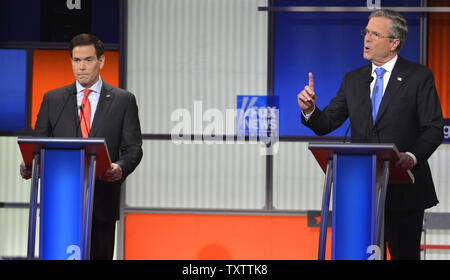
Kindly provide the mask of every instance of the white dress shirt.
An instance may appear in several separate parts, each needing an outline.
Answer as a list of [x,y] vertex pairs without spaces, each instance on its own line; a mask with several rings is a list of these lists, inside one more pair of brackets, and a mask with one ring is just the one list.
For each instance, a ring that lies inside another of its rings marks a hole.
[[[102,85],[102,80],[100,76],[99,79],[93,86],[89,88],[91,91],[88,97],[89,101],[90,101],[91,111],[91,116],[90,125],[92,128],[92,125],[96,110],[100,96]],[[77,98],[78,116],[80,113],[80,109],[82,101],[84,97],[84,93],[83,91],[85,88],[77,81],[76,80]]]
[[372,63],[372,70],[371,74],[374,79],[372,81],[370,85],[370,97],[372,97],[372,94],[373,90],[377,77],[375,70],[377,68],[384,68],[386,71],[383,76],[383,97],[386,88],[393,69],[398,58],[397,54],[396,56],[389,61],[384,64],[385,65],[380,66],[376,66],[376,65]]

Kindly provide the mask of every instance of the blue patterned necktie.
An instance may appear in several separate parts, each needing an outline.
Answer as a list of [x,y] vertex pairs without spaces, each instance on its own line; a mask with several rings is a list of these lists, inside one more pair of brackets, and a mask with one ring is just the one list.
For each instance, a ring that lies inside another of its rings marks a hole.
[[373,89],[371,101],[372,101],[372,113],[373,123],[375,123],[376,118],[379,108],[383,95],[383,76],[386,71],[386,69],[382,68],[376,68],[375,71],[377,75],[377,78]]

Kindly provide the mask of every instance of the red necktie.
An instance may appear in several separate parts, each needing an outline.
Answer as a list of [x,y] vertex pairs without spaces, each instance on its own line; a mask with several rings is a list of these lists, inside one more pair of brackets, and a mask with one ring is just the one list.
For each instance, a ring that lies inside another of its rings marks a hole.
[[90,102],[88,98],[89,94],[92,91],[89,89],[84,89],[84,96],[81,105],[80,113],[79,117],[80,121],[80,126],[83,138],[88,138],[90,132],[91,114],[91,109]]

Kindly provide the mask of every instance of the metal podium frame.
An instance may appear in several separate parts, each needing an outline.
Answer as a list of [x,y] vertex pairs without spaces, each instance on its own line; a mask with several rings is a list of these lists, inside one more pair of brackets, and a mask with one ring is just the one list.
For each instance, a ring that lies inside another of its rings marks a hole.
[[81,259],[85,260],[89,260],[90,256],[91,231],[93,202],[96,176],[100,176],[110,167],[111,163],[105,140],[102,138],[51,138],[19,137],[17,141],[20,147],[23,159],[26,165],[32,165],[32,172],[30,196],[30,202],[28,232],[28,236],[27,259],[35,259],[36,227],[37,200],[40,174],[43,174],[43,167],[40,171],[40,163],[43,158],[41,155],[46,150],[77,150],[84,151],[82,158],[87,165],[88,173],[84,171],[83,208],[82,243],[82,252]]
[[384,257],[384,205],[388,183],[396,183],[409,184],[414,183],[414,176],[410,171],[396,168],[394,163],[399,159],[399,154],[398,150],[394,144],[378,144],[338,143],[310,143],[308,147],[314,155],[316,159],[325,173],[321,214],[321,219],[319,239],[318,259],[324,261],[325,257],[328,219],[331,193],[336,163],[337,153],[344,153],[354,154],[358,153],[371,154],[375,155],[378,166],[382,166],[380,171],[378,167],[376,171],[378,188],[377,188],[375,208],[375,224],[372,243],[380,248],[380,257]]

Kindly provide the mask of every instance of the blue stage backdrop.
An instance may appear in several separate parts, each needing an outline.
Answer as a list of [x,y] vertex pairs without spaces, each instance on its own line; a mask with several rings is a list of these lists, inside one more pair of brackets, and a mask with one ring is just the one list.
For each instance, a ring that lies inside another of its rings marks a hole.
[[26,71],[27,55],[25,50],[5,49],[0,49],[0,119],[3,120],[0,124],[0,131],[19,131],[23,130],[25,125],[26,95]]
[[[119,36],[120,0],[86,0],[76,1],[54,0],[32,0],[10,1],[1,0],[0,3],[0,42],[68,42],[75,35],[79,33],[89,32],[99,36],[104,43],[108,43],[119,44]],[[80,3],[79,7],[76,3]]]
[[[360,31],[367,26],[369,12],[317,12],[312,13],[298,12],[277,12],[275,16],[274,73],[274,94],[279,97],[280,136],[316,136],[311,130],[301,124],[300,115],[300,109],[297,102],[297,95],[308,83],[308,73],[313,72],[318,107],[323,109],[336,94],[345,73],[371,62],[363,60],[363,38]],[[407,40],[400,54],[404,58],[418,62],[420,58],[420,13],[402,13],[408,22],[409,32]],[[310,1],[276,0],[275,6],[365,6],[368,1]],[[419,1],[381,1],[381,6],[419,6]],[[341,127],[327,136],[344,136],[349,123],[348,119]]]

